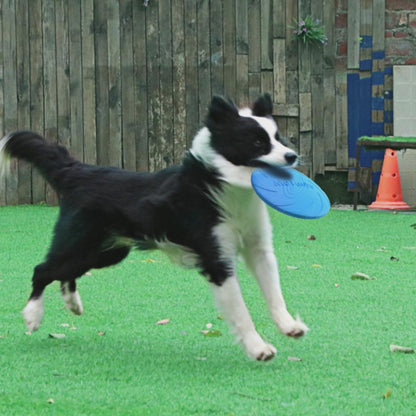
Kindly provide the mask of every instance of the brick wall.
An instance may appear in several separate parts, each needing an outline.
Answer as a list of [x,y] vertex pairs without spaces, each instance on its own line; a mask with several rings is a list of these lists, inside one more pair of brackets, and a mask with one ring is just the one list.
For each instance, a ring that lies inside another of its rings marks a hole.
[[[416,65],[416,0],[386,0],[385,29],[385,39],[386,65]],[[341,69],[346,67],[347,45],[347,17],[348,9],[347,0],[336,0],[336,34],[337,56],[337,68]]]

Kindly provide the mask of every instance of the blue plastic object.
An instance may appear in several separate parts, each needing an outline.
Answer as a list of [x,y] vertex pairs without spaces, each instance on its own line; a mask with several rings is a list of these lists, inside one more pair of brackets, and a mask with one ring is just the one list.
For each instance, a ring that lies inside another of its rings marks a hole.
[[327,196],[319,186],[305,175],[293,169],[287,171],[289,175],[280,176],[273,175],[272,172],[266,169],[256,169],[252,174],[251,178],[252,186],[259,197],[267,204],[280,212],[294,217],[306,219],[314,219],[323,217],[329,212],[330,206],[330,202]]

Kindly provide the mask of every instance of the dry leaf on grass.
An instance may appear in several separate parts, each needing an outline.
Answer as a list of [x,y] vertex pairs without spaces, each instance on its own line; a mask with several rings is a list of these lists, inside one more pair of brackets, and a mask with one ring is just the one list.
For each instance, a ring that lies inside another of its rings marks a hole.
[[351,280],[377,280],[377,278],[375,277],[371,277],[368,275],[360,272],[356,272],[351,276]]
[[382,394],[382,397],[385,399],[387,399],[391,397],[392,391],[390,387],[386,392]]
[[49,333],[49,337],[55,339],[62,339],[66,337],[66,335],[61,333]]
[[298,362],[302,361],[302,358],[291,356],[289,356],[287,357],[288,361],[297,362]]
[[402,346],[391,344],[390,347],[390,352],[399,352],[408,354],[411,353],[415,353],[415,351],[413,348],[409,347]]
[[168,318],[164,319],[163,319],[156,322],[156,325],[165,325],[169,323],[170,321],[170,319]]
[[316,236],[314,235],[309,235],[308,234],[307,239],[312,241],[316,240]]

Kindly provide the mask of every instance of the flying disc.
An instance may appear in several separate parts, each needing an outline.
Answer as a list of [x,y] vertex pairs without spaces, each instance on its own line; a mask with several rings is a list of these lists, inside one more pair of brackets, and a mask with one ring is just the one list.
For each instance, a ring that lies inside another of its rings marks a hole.
[[288,175],[274,175],[272,170],[264,169],[256,169],[252,174],[251,178],[252,186],[259,197],[267,204],[278,211],[294,217],[306,219],[314,219],[323,217],[329,212],[330,206],[330,202],[324,191],[313,181],[305,175],[300,172],[293,169],[287,169]]

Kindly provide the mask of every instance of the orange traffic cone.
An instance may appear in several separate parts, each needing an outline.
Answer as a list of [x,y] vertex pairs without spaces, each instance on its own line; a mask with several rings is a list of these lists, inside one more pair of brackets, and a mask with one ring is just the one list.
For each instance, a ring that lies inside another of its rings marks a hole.
[[391,149],[386,149],[382,169],[376,200],[367,208],[376,209],[410,209],[410,206],[403,201],[400,177],[399,173],[397,155],[396,151]]

